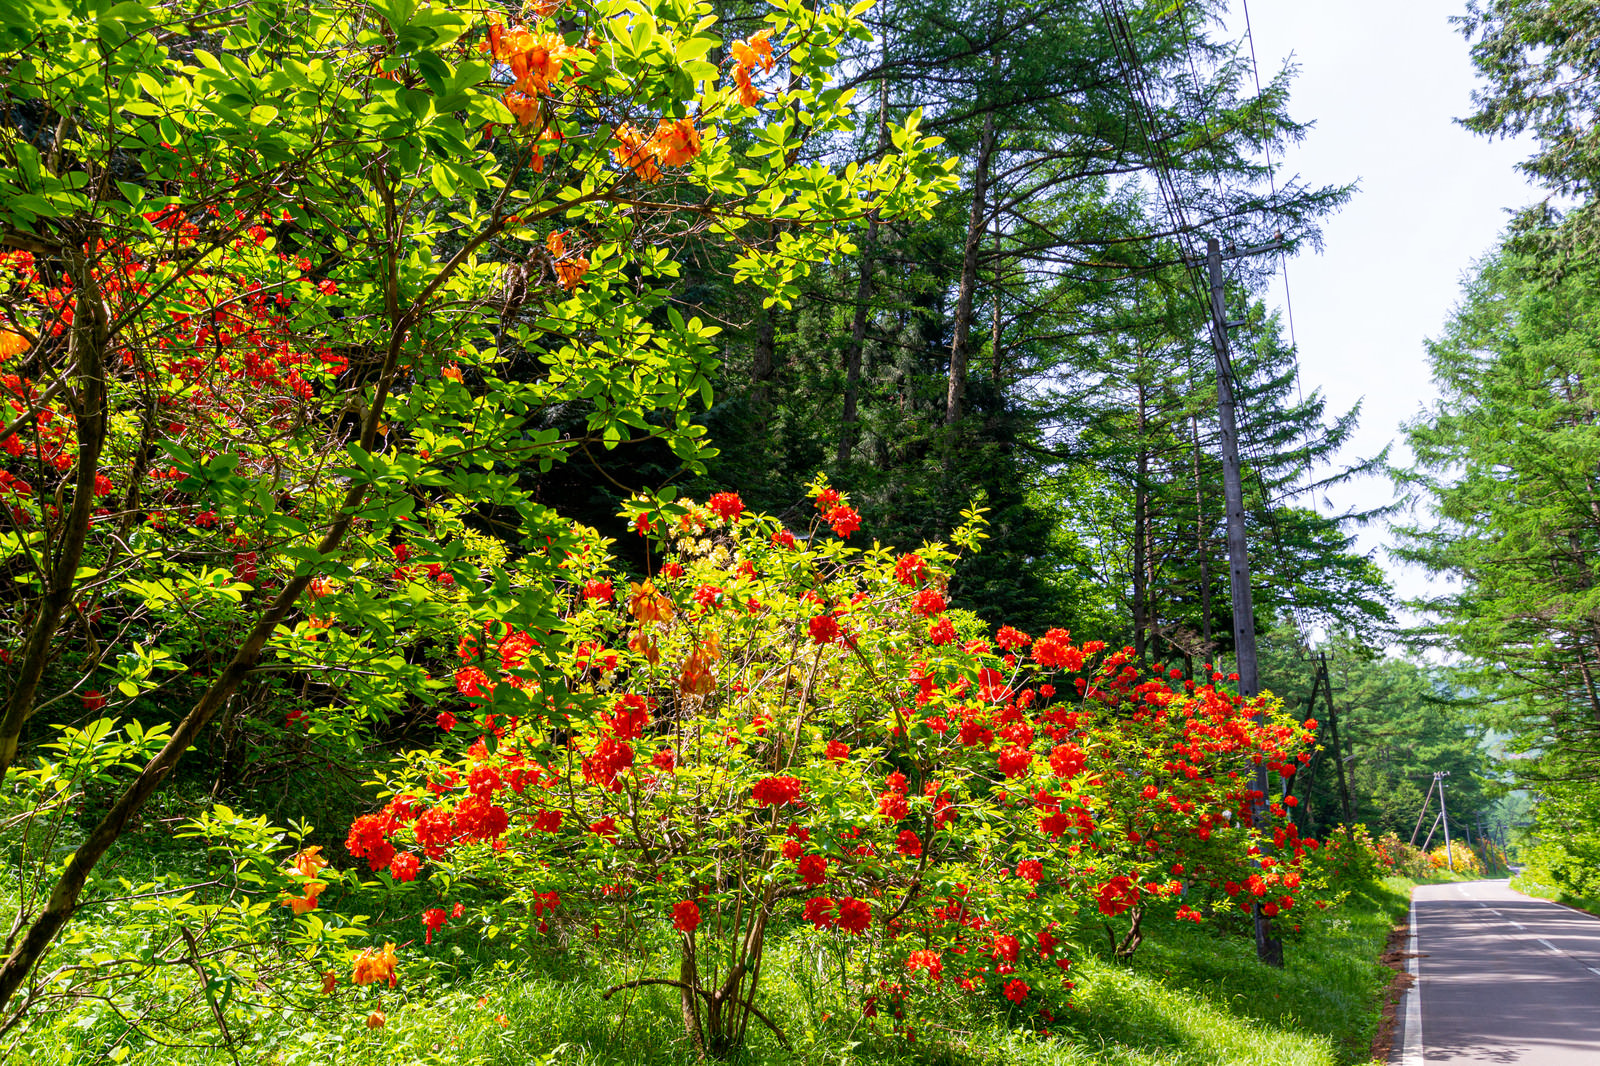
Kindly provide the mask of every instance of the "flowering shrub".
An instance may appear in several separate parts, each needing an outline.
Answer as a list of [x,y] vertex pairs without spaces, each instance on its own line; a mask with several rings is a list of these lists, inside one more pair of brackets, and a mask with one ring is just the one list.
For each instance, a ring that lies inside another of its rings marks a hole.
[[[553,594],[561,611],[536,630],[454,607],[435,644],[450,673],[437,749],[413,751],[381,781],[387,804],[353,824],[348,847],[391,883],[439,873],[496,886],[495,924],[609,941],[669,931],[680,943],[678,972],[632,981],[678,988],[688,1035],[712,1054],[735,1048],[755,1016],[765,941],[781,926],[836,945],[841,979],[857,990],[868,1013],[889,1007],[896,1016],[947,984],[1025,1005],[1037,997],[1019,967],[1068,967],[1063,932],[1084,914],[1124,928],[1119,953],[1137,948],[1141,915],[1156,907],[1199,922],[1203,903],[1261,904],[1269,915],[1292,909],[1307,849],[1277,802],[1255,815],[1250,773],[1258,761],[1291,775],[1311,736],[1267,699],[1250,706],[1214,687],[1137,668],[1130,655],[1055,629],[1035,639],[1006,626],[993,640],[945,606],[951,550],[936,544],[909,554],[848,546],[843,497],[818,481],[816,519],[801,536],[721,493],[704,507],[688,500],[632,506],[633,526],[662,551],[655,573],[635,582],[614,573],[597,545],[573,546]],[[955,550],[973,550],[982,536],[980,516],[970,511]]]
[[[547,470],[577,451],[652,437],[695,470],[705,445],[687,403],[710,403],[717,328],[677,309],[675,247],[723,241],[733,279],[784,303],[813,264],[844,253],[853,220],[927,213],[954,180],[913,117],[892,131],[893,152],[836,174],[797,145],[849,128],[848,95],[829,89],[840,44],[863,29],[845,6],[778,0],[762,13],[766,29],[736,40],[720,35],[709,3],[578,0],[534,4],[517,26],[470,5],[246,5],[235,19],[179,0],[102,9],[25,0],[0,25],[0,103],[50,138],[9,131],[0,217],[0,565],[17,577],[0,618],[0,780],[27,772],[23,734],[41,707],[79,707],[109,732],[120,718],[172,719],[148,760],[116,767],[107,808],[69,855],[23,853],[13,945],[0,966],[0,1008],[9,1005],[69,922],[101,859],[197,743],[223,732],[220,788],[239,765],[362,751],[374,725],[414,712],[440,695],[418,654],[448,621],[486,619],[438,717],[445,732],[469,706],[540,696],[539,675],[612,669],[613,649],[555,644],[563,560],[587,543],[509,470]],[[503,839],[496,782],[473,782],[473,802],[406,822],[416,850],[390,856],[387,831],[356,835],[363,857],[404,883],[461,842]],[[303,854],[284,879],[306,929],[334,879]],[[595,788],[627,788],[629,739],[613,733],[606,748],[583,753]],[[686,691],[712,691],[713,648],[685,667]],[[510,518],[504,540],[475,533],[466,520],[492,510]],[[391,951],[371,944],[363,975],[392,976]],[[677,609],[675,600],[647,593],[641,611]],[[842,531],[860,519],[842,507],[829,520]],[[603,814],[593,839],[620,840]],[[614,604],[600,582],[586,603]]]

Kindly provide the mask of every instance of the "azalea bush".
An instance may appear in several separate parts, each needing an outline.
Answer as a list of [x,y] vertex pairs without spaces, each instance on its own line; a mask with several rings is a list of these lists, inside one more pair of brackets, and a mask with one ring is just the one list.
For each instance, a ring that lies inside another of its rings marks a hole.
[[[39,996],[23,986],[44,962],[84,977],[82,996],[103,995],[60,936],[94,882],[96,867],[201,744],[210,749],[213,797],[266,767],[345,765],[438,698],[423,656],[440,627],[491,615],[526,634],[561,625],[562,563],[583,538],[537,497],[528,477],[583,451],[651,439],[695,470],[707,446],[688,404],[709,404],[716,329],[673,303],[677,246],[722,247],[729,272],[780,303],[814,264],[848,249],[847,223],[875,210],[887,218],[928,211],[949,183],[949,164],[910,119],[879,159],[838,173],[800,158],[803,145],[849,123],[849,96],[828,86],[838,43],[862,28],[846,8],[784,1],[764,9],[757,33],[724,36],[707,3],[610,1],[533,4],[520,25],[495,7],[397,2],[212,6],[20,3],[0,15],[0,155],[0,569],[7,583],[0,619],[0,784],[19,807],[15,922],[0,975],[1,1027],[13,1027]],[[281,828],[270,874],[242,887],[254,911],[298,919],[311,955],[343,942],[312,904],[337,875]],[[128,740],[127,758],[65,778],[39,761],[72,728]],[[393,951],[373,944],[363,974],[374,985]],[[173,965],[188,947],[165,942],[157,961]]]
[[[761,1013],[758,994],[768,939],[792,934],[816,941],[835,981],[855,990],[863,1009],[909,1028],[920,1001],[954,989],[1038,1008],[1041,963],[1069,985],[1066,938],[1087,920],[1104,921],[1121,956],[1137,948],[1142,916],[1152,908],[1196,921],[1220,905],[1288,912],[1302,884],[1298,865],[1315,842],[1299,840],[1285,808],[1250,791],[1258,761],[1290,776],[1312,735],[1269,700],[1247,703],[1214,687],[1136,666],[1130,654],[1055,629],[1033,637],[1006,626],[996,632],[948,607],[949,565],[983,537],[978,513],[944,545],[908,552],[850,546],[860,520],[845,498],[819,480],[812,488],[816,519],[802,530],[747,512],[735,494],[630,507],[631,526],[653,546],[653,572],[631,581],[594,541],[565,548],[548,625],[528,626],[456,604],[442,610],[430,661],[440,691],[437,744],[410,752],[380,779],[385,805],[352,824],[346,847],[414,907],[425,943],[456,921],[604,951],[675,936],[677,969],[628,982],[677,988],[687,1037],[710,1054],[731,1052]],[[483,912],[466,916],[452,894],[466,884],[487,901]]]

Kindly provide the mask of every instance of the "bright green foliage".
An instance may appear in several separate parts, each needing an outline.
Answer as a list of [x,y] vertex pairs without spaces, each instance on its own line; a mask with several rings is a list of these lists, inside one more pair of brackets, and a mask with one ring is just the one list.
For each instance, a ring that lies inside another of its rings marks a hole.
[[[45,4],[9,9],[0,36],[0,90],[7,107],[0,234],[9,315],[3,337],[9,410],[0,557],[21,593],[0,619],[7,658],[0,773],[12,766],[28,721],[52,703],[167,724],[171,737],[118,795],[63,868],[24,868],[16,951],[0,970],[0,1003],[46,955],[98,862],[212,723],[222,718],[220,788],[266,757],[346,759],[433,695],[413,649],[446,610],[417,586],[448,587],[453,611],[549,628],[553,583],[572,530],[520,480],[583,451],[654,439],[693,469],[710,453],[688,401],[709,404],[717,328],[670,305],[675,243],[695,235],[731,246],[730,271],[783,303],[815,262],[849,250],[841,224],[872,208],[890,217],[927,210],[949,180],[914,115],[888,133],[894,150],[847,175],[796,160],[793,148],[848,122],[848,95],[828,89],[825,73],[856,24],[844,8],[778,4],[765,16],[769,43],[790,80],[746,103],[705,55],[724,44],[707,4],[580,4],[524,33],[475,8],[397,2],[215,11],[151,5]],[[782,222],[783,238],[770,248],[744,242],[748,227]]]

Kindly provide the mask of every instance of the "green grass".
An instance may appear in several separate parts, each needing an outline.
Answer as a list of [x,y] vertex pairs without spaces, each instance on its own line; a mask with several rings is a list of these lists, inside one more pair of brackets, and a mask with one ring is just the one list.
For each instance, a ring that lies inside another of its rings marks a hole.
[[[1149,935],[1131,966],[1101,958],[1099,943],[1080,944],[1073,950],[1075,990],[1058,1010],[1047,1037],[1032,1032],[994,996],[951,1000],[938,1016],[920,1021],[916,1043],[884,1033],[819,974],[813,949],[800,939],[780,941],[770,950],[761,1003],[790,1037],[792,1053],[756,1026],[739,1063],[995,1066],[1088,1066],[1258,1066],[1343,1066],[1365,1062],[1386,970],[1375,963],[1389,928],[1404,912],[1409,883],[1394,880],[1351,895],[1339,908],[1311,917],[1286,946],[1287,965],[1281,973],[1257,964],[1249,939],[1187,924],[1151,923]],[[232,1016],[238,1062],[288,1065],[339,1062],[486,1066],[542,1064],[665,1066],[696,1061],[682,1033],[675,990],[651,987],[601,1001],[606,986],[669,970],[665,956],[603,961],[577,952],[524,954],[463,939],[436,948],[431,969],[410,954],[398,990],[345,990],[310,1013],[258,1010]],[[39,1063],[144,1062],[170,1064],[232,1063],[219,1047],[155,1047],[133,1035],[103,1006],[90,1002],[14,1030],[0,1041],[0,1059]],[[202,1028],[189,1035],[165,1034],[180,1043],[213,1043],[216,1030]],[[388,1017],[382,1029],[367,1029],[367,1014],[380,1004]],[[102,931],[109,946],[130,933],[109,926]],[[172,975],[173,989],[199,984],[180,971]]]

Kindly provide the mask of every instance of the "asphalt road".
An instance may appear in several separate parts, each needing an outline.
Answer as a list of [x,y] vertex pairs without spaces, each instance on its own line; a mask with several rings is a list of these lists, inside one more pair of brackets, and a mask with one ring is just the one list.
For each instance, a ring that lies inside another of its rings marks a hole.
[[1419,982],[1402,1007],[1403,1040],[1398,1041],[1396,1061],[1411,1066],[1434,1062],[1516,1064],[1531,1066],[1600,1066],[1600,920],[1549,902],[1533,899],[1510,890],[1505,880],[1417,887],[1412,902],[1414,969]]

